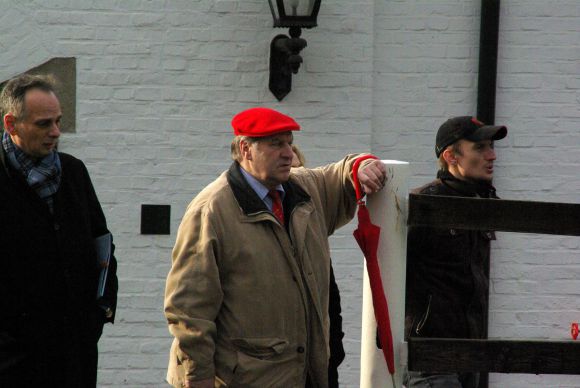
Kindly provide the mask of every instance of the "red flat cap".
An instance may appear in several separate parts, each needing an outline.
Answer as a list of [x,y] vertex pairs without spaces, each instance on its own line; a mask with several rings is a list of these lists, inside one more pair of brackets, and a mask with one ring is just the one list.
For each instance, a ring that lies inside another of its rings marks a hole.
[[294,119],[270,108],[257,107],[245,110],[234,116],[231,123],[236,136],[263,137],[272,135],[283,132],[300,130],[300,127]]

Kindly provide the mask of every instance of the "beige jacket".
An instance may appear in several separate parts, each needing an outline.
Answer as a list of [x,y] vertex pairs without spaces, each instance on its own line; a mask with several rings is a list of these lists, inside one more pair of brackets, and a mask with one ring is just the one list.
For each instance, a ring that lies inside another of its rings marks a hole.
[[184,379],[201,380],[216,376],[216,387],[264,388],[269,387],[304,387],[307,372],[311,376],[315,387],[327,388],[328,341],[329,235],[352,219],[357,206],[351,178],[352,165],[357,156],[352,155],[337,163],[316,169],[294,168],[288,183],[284,184],[286,194],[284,205],[288,227],[287,232],[244,180],[236,163],[202,191],[189,205],[180,225],[172,257],[172,266],[167,279],[165,298],[165,313],[171,334],[175,337],[171,348],[167,381],[177,387],[183,386]]

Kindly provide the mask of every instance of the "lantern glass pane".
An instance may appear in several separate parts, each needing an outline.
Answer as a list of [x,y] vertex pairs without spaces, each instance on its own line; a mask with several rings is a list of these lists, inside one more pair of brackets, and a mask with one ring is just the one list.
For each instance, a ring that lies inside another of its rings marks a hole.
[[269,0],[270,10],[271,8],[272,15],[275,21],[279,20],[280,16],[278,10],[277,3],[276,5],[276,0]]
[[314,0],[285,0],[284,3],[285,12],[288,17],[303,16],[311,16],[314,4]]

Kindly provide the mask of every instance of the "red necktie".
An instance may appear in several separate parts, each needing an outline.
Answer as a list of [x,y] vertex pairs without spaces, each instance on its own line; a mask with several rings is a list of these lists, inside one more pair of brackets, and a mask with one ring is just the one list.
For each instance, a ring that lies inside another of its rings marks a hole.
[[284,225],[284,215],[280,194],[277,190],[270,190],[268,194],[272,200],[273,205],[272,207],[272,211],[276,217],[277,217],[283,227]]

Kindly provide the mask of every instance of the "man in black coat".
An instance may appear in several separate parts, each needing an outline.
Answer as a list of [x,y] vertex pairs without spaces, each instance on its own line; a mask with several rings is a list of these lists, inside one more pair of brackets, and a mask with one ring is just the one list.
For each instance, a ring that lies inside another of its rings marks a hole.
[[[490,241],[496,238],[492,231],[482,231],[413,227],[408,230],[407,255],[406,318],[405,323],[406,336],[438,338],[485,338],[487,334],[487,324],[489,277]],[[508,134],[505,126],[488,126],[469,116],[449,118],[440,128],[437,134],[435,151],[439,161],[440,168],[435,181],[413,191],[420,194],[468,197],[497,198],[492,182],[496,154],[494,148],[494,141],[502,139]],[[432,372],[409,372],[406,377],[406,388],[477,388],[478,375],[474,373],[456,374],[443,374]]]
[[[97,344],[105,322],[114,322],[117,288],[116,263],[112,241],[103,213],[86,168],[80,160],[56,150],[60,132],[61,108],[50,77],[23,75],[8,81],[1,95],[4,131],[1,135],[0,166],[0,386],[96,387],[97,369]],[[101,247],[97,247],[96,241],[102,241]],[[103,262],[109,258],[108,268]]]

